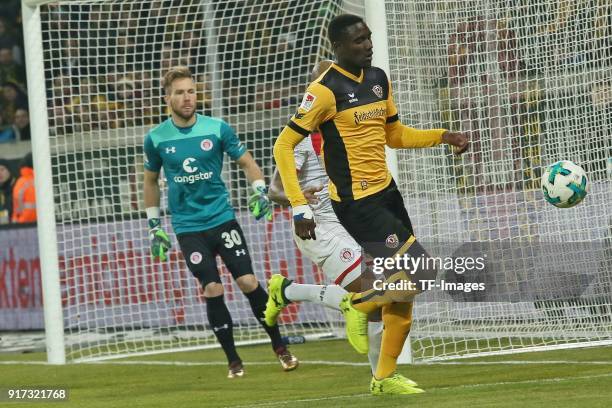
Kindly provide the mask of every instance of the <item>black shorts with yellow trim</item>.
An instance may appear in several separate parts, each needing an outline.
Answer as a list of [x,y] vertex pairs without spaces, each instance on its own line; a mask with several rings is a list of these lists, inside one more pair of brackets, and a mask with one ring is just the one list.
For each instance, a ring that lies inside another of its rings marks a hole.
[[[404,258],[429,258],[427,251],[416,239],[413,234],[413,229],[402,198],[394,182],[385,189],[362,199],[342,202],[332,201],[333,208],[341,224],[362,247],[364,252],[373,258],[373,265],[381,265],[378,258],[394,258],[398,256]],[[382,272],[374,272],[384,274],[384,278],[387,282],[410,281],[414,283],[414,289],[383,291],[370,294],[378,301],[411,301],[414,296],[422,291],[420,281],[435,280],[437,274],[436,270],[422,264],[415,270],[406,269],[395,262],[383,268]],[[362,271],[361,284],[364,291],[373,288],[372,284],[374,279],[380,279]],[[361,301],[370,299],[366,297]]]
[[357,200],[351,200],[342,202],[332,201],[334,211],[340,222],[347,231],[364,249],[367,253],[374,257],[391,257],[405,252],[408,241],[413,235],[413,231],[410,219],[404,205],[403,199],[394,181],[390,185],[379,192]]

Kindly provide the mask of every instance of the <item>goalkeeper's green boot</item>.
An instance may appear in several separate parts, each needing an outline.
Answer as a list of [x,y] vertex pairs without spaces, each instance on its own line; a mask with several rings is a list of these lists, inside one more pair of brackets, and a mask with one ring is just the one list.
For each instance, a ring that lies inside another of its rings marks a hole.
[[285,307],[290,303],[284,295],[284,289],[292,283],[292,281],[279,274],[273,274],[268,283],[268,299],[266,304],[266,308],[264,312],[264,319],[267,326],[271,327],[276,325],[278,317],[283,309]]
[[342,299],[339,306],[342,313],[345,319],[346,325],[346,334],[349,342],[358,353],[365,354],[368,352],[369,345],[368,338],[368,318],[367,314],[357,310],[353,306],[351,300],[353,293],[347,293]]
[[372,376],[370,387],[371,394],[375,396],[386,395],[404,395],[424,393],[425,391],[412,385],[414,382],[397,373],[389,377],[379,380]]

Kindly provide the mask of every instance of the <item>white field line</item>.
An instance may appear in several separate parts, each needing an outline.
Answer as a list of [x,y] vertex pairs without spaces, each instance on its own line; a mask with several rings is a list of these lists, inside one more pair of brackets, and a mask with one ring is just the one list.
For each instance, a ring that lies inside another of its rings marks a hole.
[[[156,366],[227,366],[228,362],[224,361],[191,362],[185,361],[143,361],[129,360],[127,361],[99,361],[91,362],[69,363],[66,365],[133,365]],[[361,362],[327,361],[306,361],[300,360],[300,364],[321,365],[344,366],[369,366],[369,363]],[[44,361],[0,361],[0,365],[49,365]],[[244,361],[245,366],[266,365],[278,365],[278,361]]]
[[[482,365],[523,365],[546,364],[552,365],[563,364],[596,365],[612,365],[612,361],[586,361],[564,360],[519,360],[515,361],[480,361],[476,362],[460,361],[435,362],[427,363],[418,363],[414,365],[430,366],[441,365],[461,365],[468,366],[473,365],[477,366]],[[85,364],[96,365],[133,365],[156,366],[226,366],[228,362],[222,361],[215,361],[193,362],[185,361],[127,360],[125,361],[97,361],[91,362],[69,363],[67,365]],[[369,363],[363,362],[329,361],[319,360],[301,360],[299,364],[318,365],[343,366],[369,366]],[[47,365],[48,363],[44,361],[0,361],[0,365]],[[278,365],[277,361],[245,361],[245,365]]]
[[[585,380],[599,378],[612,377],[612,373],[594,375],[568,377],[550,378],[532,380],[499,382],[489,383],[469,384],[444,387],[427,387],[426,392],[440,391],[462,389],[478,388],[482,387],[527,384],[535,384],[556,383],[568,381]],[[265,407],[282,406],[305,402],[306,403],[347,399],[361,398],[370,396],[370,394],[365,393],[361,394],[344,395],[318,398],[283,401],[268,403],[229,406],[228,408]]]

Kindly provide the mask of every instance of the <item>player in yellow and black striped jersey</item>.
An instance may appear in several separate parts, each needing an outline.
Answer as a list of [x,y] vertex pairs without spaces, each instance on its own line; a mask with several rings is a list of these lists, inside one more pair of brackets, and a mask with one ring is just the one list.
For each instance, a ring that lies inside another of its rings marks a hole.
[[[386,165],[385,146],[396,148],[432,147],[444,142],[456,147],[455,153],[462,153],[468,146],[466,135],[441,129],[419,130],[404,125],[399,121],[397,109],[393,101],[390,83],[384,71],[371,65],[373,53],[370,30],[360,16],[342,15],[333,19],[328,28],[328,33],[337,61],[308,87],[301,104],[275,143],[274,154],[285,192],[292,206],[296,234],[303,239],[316,239],[314,232],[315,220],[299,187],[293,156],[293,148],[314,129],[319,129],[323,139],[322,153],[326,171],[330,179],[329,190],[334,210],[341,224],[371,256],[389,257],[406,253],[418,256],[426,251],[415,241],[411,224],[402,199]],[[403,302],[391,302],[370,291],[354,295],[347,303],[347,309],[356,309],[367,313],[381,307],[385,329],[377,369],[372,379],[371,390],[373,394],[410,394],[424,391],[415,387],[415,383],[396,373],[396,362],[411,326],[412,298],[406,297]],[[354,337],[347,331],[352,344],[367,342],[367,333],[358,330]],[[408,279],[405,271],[399,271],[391,276],[392,280]]]
[[373,67],[363,70],[358,77],[337,64],[333,64],[329,69],[310,85],[297,112],[290,120],[285,135],[291,131],[306,138],[314,128],[319,128],[324,139],[323,156],[326,170],[331,179],[330,188],[331,198],[336,201],[348,201],[362,198],[382,190],[390,184],[391,178],[385,159],[385,145],[396,147],[421,147],[434,146],[440,142],[440,137],[444,130],[436,130],[425,132],[415,132],[420,137],[409,137],[404,144],[401,139],[403,131],[391,93],[391,88],[383,69]]
[[[418,130],[401,124],[392,96],[390,84],[383,69],[370,66],[372,53],[370,37],[371,33],[365,24],[361,22],[361,30],[357,34],[364,38],[355,38],[356,42],[369,44],[369,49],[365,49],[365,59],[357,64],[335,63],[309,86],[297,111],[279,137],[275,145],[274,153],[288,198],[294,208],[306,205],[306,201],[299,189],[293,158],[293,147],[316,128],[320,129],[323,139],[322,154],[327,172],[330,178],[330,195],[332,200],[343,202],[360,199],[376,193],[390,186],[392,179],[385,161],[385,146],[400,148],[431,147],[445,141],[462,149],[468,145],[465,136],[442,129]],[[355,60],[360,54],[349,54]],[[312,236],[302,233],[304,239]],[[355,71],[354,66],[360,67]]]

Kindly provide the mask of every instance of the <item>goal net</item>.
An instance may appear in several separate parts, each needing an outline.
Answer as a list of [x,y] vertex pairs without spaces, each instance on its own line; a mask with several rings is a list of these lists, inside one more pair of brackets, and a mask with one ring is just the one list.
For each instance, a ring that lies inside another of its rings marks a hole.
[[[386,0],[390,74],[403,123],[423,128],[444,126],[470,133],[471,151],[457,159],[445,147],[399,152],[399,184],[419,239],[437,255],[449,254],[464,242],[493,243],[509,263],[496,267],[503,282],[495,299],[452,296],[440,290],[418,299],[412,333],[414,357],[419,360],[611,341],[611,312],[610,241],[610,169],[606,170],[610,138],[610,6],[604,1],[422,1]],[[180,63],[191,67],[199,90],[198,111],[222,118],[232,125],[270,179],[273,169],[272,144],[300,101],[314,62],[331,56],[325,28],[332,17],[345,11],[366,16],[363,0],[270,1],[156,0],[68,0],[40,4],[44,62],[66,353],[68,359],[75,361],[216,346],[214,335],[208,326],[203,295],[181,258],[175,238],[168,263],[151,262],[142,199],[143,138],[149,128],[166,118],[160,80],[167,67]],[[293,247],[288,211],[276,209],[274,223],[255,222],[247,212],[248,185],[237,167],[226,159],[224,175],[261,283],[278,271],[302,283],[320,283],[324,276]],[[562,158],[583,165],[590,178],[590,193],[582,204],[571,210],[558,210],[542,201],[538,179],[544,166]],[[326,336],[338,332],[339,316],[304,302],[289,307],[281,329],[284,335]],[[246,300],[220,262],[221,274],[238,344],[267,341]],[[558,288],[566,281],[574,282],[570,292]],[[528,243],[541,245],[538,253]]]
[[[610,2],[601,0],[583,1],[544,0],[528,1],[482,0],[451,1],[437,0],[427,2],[394,0],[386,2],[391,76],[394,86],[394,94],[403,122],[420,128],[443,127],[469,133],[471,150],[455,158],[448,147],[398,152],[399,184],[418,237],[436,256],[458,255],[469,241],[472,253],[488,255],[486,274],[480,274],[480,280],[492,285],[483,292],[462,293],[435,291],[419,298],[415,310],[415,323],[411,332],[414,359],[436,359],[608,343],[612,342],[612,252],[610,132],[612,125],[612,26]],[[586,169],[591,187],[587,200],[572,209],[558,209],[545,202],[539,186],[543,168],[559,160],[571,160]],[[438,279],[452,279],[453,275],[443,274]]]
[[[175,238],[168,263],[151,261],[142,193],[143,142],[146,131],[167,118],[160,81],[166,69],[178,64],[190,66],[198,86],[198,112],[222,118],[232,126],[270,179],[273,170],[272,145],[301,99],[314,63],[329,53],[322,27],[341,9],[338,1],[281,1],[268,4],[252,1],[138,1],[134,0],[78,1],[46,2],[40,6],[55,207],[66,353],[67,359],[76,361],[213,346],[218,346],[213,332],[208,326],[204,296],[185,264]],[[251,190],[238,166],[226,159],[223,173],[238,220],[245,233],[257,277],[264,286],[271,273],[281,273],[300,283],[320,283],[325,279],[320,271],[294,247],[288,211],[276,208],[274,222],[254,221],[245,205]],[[281,319],[281,334],[315,338],[336,334],[340,315],[305,302],[289,306]],[[227,304],[233,320],[237,345],[269,341],[253,315],[248,301],[218,259]],[[169,214],[162,223],[171,232]],[[163,195],[162,208],[168,203]]]

